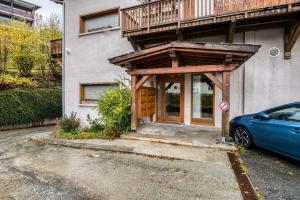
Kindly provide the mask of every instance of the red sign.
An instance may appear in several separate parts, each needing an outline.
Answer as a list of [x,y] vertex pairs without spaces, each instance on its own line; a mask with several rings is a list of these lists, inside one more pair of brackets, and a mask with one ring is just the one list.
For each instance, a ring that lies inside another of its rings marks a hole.
[[229,110],[230,109],[230,105],[227,101],[223,101],[219,104],[219,108],[223,111],[224,111],[224,112]]

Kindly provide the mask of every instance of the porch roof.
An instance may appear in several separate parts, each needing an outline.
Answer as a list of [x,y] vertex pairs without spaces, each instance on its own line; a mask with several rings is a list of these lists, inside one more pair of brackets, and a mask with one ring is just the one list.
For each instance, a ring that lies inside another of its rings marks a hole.
[[159,68],[165,68],[172,67],[172,60],[177,59],[179,60],[179,65],[183,67],[184,66],[193,66],[216,65],[233,64],[237,66],[241,65],[258,51],[261,45],[235,44],[231,44],[223,43],[219,44],[213,43],[196,43],[176,41],[170,43],[161,45],[138,51],[129,53],[109,59],[110,63],[126,68],[130,70],[136,69]]

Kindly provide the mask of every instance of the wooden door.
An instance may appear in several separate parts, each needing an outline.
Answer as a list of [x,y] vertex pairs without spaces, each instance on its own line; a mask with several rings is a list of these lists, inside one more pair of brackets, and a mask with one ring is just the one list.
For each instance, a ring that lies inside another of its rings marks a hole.
[[157,80],[157,88],[156,103],[157,107],[156,109],[157,117],[157,121],[161,122],[172,123],[176,123],[180,124],[183,123],[184,115],[184,78],[183,76],[179,76],[169,77],[165,76],[163,77],[158,77]]

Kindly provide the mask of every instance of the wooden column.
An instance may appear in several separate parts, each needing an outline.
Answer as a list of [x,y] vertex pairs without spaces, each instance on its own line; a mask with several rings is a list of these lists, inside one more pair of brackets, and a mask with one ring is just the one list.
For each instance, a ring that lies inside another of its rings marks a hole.
[[137,92],[136,88],[137,80],[137,76],[133,75],[131,77],[131,130],[136,131],[137,129],[137,121],[138,123],[137,118],[137,94],[136,94]]
[[[223,85],[222,100],[227,102],[230,103],[230,72],[223,72],[223,79],[222,83]],[[225,138],[229,136],[229,109],[228,111],[222,112],[222,137],[226,137]]]
[[289,25],[285,27],[284,38],[284,58],[286,59],[290,59],[291,57],[291,52],[300,34],[300,22],[298,21],[293,25]]

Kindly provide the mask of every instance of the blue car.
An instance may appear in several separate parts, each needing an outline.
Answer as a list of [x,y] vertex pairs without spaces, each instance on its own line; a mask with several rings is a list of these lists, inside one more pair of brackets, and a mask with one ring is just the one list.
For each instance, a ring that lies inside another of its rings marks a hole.
[[234,139],[235,143],[243,147],[248,148],[252,146],[252,145],[256,145],[295,159],[300,160],[300,102],[296,102],[266,110],[255,114],[240,116],[235,118],[231,120],[230,125],[230,136]]

